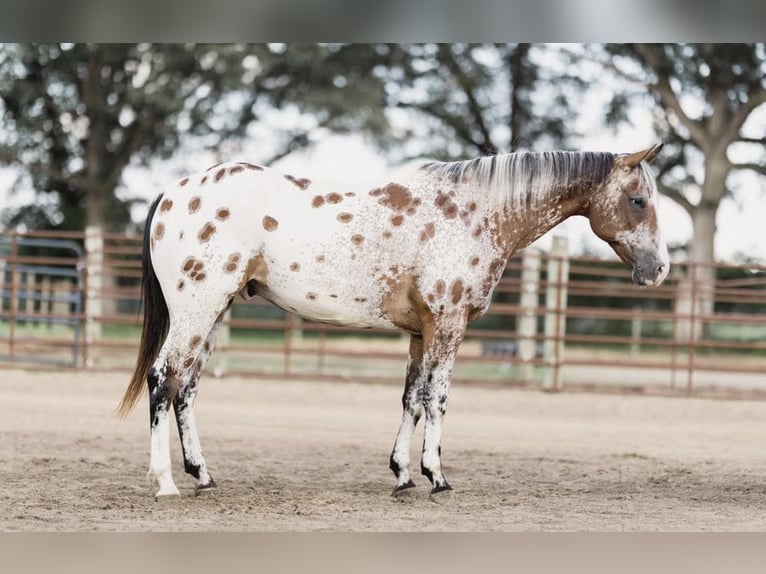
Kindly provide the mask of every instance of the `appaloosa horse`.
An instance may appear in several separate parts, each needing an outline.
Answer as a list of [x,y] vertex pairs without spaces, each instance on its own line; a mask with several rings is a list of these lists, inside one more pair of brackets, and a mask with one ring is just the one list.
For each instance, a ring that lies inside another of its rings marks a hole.
[[199,378],[213,348],[218,326],[237,293],[247,298],[259,295],[285,310],[312,320],[343,325],[402,329],[411,335],[403,402],[403,416],[389,462],[397,481],[394,494],[412,487],[409,450],[416,423],[425,415],[421,471],[433,484],[432,493],[451,489],[442,471],[440,441],[455,357],[468,323],[484,315],[508,258],[573,214],[588,217],[592,229],[633,269],[633,281],[639,285],[659,285],[668,273],[668,254],[657,227],[657,188],[648,164],[660,150],[660,145],[632,154],[558,152],[509,154],[451,163],[427,162],[398,179],[381,181],[378,187],[326,185],[247,163],[224,163],[178,181],[153,202],[146,223],[143,257],[144,332],[135,371],[118,410],[124,415],[135,405],[147,378],[150,398],[151,451],[150,472],[160,486],[155,496],[179,495],[171,473],[169,442],[169,408],[174,407],[187,472],[197,479],[197,493],[216,487],[201,450],[193,408]]

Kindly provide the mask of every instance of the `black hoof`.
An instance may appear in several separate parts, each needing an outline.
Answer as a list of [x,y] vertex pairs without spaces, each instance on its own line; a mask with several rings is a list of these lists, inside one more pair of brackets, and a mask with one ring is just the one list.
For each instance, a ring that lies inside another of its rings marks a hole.
[[414,482],[410,479],[407,483],[401,485],[397,485],[393,490],[392,495],[395,497],[407,493],[416,486]]
[[212,478],[209,482],[203,485],[198,485],[195,489],[195,496],[199,496],[213,493],[217,489],[217,485]]
[[446,482],[444,484],[435,486],[432,489],[430,494],[433,495],[443,492],[453,490],[451,486]]

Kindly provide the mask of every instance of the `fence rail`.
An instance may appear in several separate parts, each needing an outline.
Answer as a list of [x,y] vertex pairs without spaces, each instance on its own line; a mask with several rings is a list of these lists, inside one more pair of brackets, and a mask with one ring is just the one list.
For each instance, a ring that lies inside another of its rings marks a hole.
[[[657,288],[638,288],[631,283],[629,270],[618,262],[586,257],[569,257],[560,240],[549,254],[530,249],[510,260],[486,316],[470,326],[455,370],[456,381],[542,387],[549,390],[588,389],[766,398],[766,267],[755,265],[702,265],[684,262],[674,264],[666,284]],[[140,330],[140,236],[101,234],[91,230],[87,233],[0,233],[0,366],[131,370],[137,353]],[[300,320],[257,298],[250,302],[236,302],[222,326],[217,347],[208,367],[212,373],[292,378],[400,381],[403,377],[408,345],[407,337],[390,331],[343,328]],[[712,273],[715,279],[708,283],[698,279]]]

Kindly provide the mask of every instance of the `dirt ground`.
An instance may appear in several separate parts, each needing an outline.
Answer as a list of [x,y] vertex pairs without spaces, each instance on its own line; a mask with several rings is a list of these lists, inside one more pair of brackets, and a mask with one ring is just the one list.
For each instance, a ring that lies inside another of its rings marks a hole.
[[[400,386],[294,382],[203,378],[197,409],[201,440],[219,489],[211,496],[193,497],[193,479],[183,474],[177,435],[173,435],[174,474],[183,497],[157,502],[145,477],[148,464],[148,420],[146,398],[126,421],[112,415],[127,380],[126,374],[0,371],[0,380],[0,530],[65,531],[115,530],[252,531],[585,531],[766,531],[766,402],[542,392],[453,386],[442,445],[445,473],[456,490],[432,500],[425,477],[416,475],[417,487],[408,498],[391,498],[393,477],[386,465],[400,417]],[[418,467],[422,429],[413,444],[413,460]]]

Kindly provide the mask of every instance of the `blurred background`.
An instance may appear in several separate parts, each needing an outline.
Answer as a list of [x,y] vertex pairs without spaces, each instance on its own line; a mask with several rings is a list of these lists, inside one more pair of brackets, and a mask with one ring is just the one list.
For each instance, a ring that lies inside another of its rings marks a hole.
[[[419,158],[453,160],[513,151],[558,149],[633,152],[663,140],[666,146],[655,164],[661,194],[660,225],[672,251],[673,271],[664,287],[651,291],[635,288],[609,248],[592,235],[585,219],[571,219],[510,262],[490,313],[471,329],[456,376],[464,380],[558,388],[612,387],[674,393],[760,393],[766,337],[766,234],[761,232],[766,205],[766,50],[765,44],[139,44],[7,44],[0,46],[0,257],[3,271],[0,364],[80,368],[131,369],[138,343],[140,233],[149,203],[169,181],[225,160],[247,160],[314,179],[344,182],[375,180],[392,167]],[[211,367],[217,374],[242,373],[284,377],[400,379],[407,342],[389,333],[360,333],[301,322],[262,302],[235,305]]]

